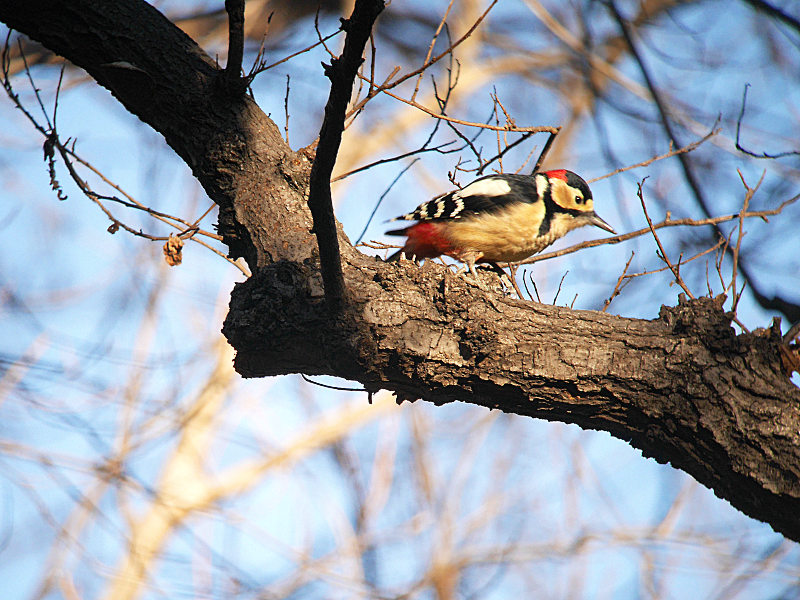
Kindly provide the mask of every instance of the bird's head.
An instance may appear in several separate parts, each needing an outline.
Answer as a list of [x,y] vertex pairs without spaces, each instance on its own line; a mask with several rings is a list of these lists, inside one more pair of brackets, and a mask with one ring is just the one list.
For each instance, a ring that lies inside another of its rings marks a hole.
[[551,170],[543,173],[549,180],[551,197],[556,206],[558,211],[571,217],[571,229],[588,225],[593,225],[601,228],[611,233],[616,234],[613,228],[594,212],[593,197],[589,185],[579,176],[570,170]]

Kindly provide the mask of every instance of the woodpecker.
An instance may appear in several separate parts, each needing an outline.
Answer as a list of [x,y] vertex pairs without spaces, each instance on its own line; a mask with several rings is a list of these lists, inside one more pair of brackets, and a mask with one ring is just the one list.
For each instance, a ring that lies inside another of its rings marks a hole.
[[567,170],[551,170],[530,175],[508,174],[489,175],[476,180],[463,188],[440,195],[420,205],[416,209],[392,220],[414,220],[419,222],[404,228],[387,231],[387,235],[403,235],[407,238],[402,249],[386,260],[396,260],[403,252],[408,258],[419,260],[446,255],[465,263],[472,274],[476,275],[474,263],[518,262],[541,251],[573,229],[592,224],[614,234],[614,229],[594,212],[592,194],[586,182],[576,174]]

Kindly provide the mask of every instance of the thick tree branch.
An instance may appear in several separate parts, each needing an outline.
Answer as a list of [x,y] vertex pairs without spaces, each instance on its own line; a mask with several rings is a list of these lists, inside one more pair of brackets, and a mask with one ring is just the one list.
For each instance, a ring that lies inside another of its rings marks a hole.
[[368,390],[391,389],[402,399],[424,398],[439,403],[459,400],[508,411],[608,431],[660,461],[684,470],[747,514],[767,522],[788,537],[800,541],[800,392],[782,373],[777,329],[736,336],[718,301],[702,298],[662,310],[658,319],[647,321],[523,302],[476,289],[435,263],[422,268],[408,262],[388,263],[359,254],[340,233],[343,276],[351,299],[339,319],[331,320],[323,298],[317,247],[310,232],[312,221],[305,199],[311,165],[306,152],[291,152],[276,127],[250,100],[218,93],[221,71],[192,41],[142,0],[107,0],[99,10],[92,1],[0,0],[0,19],[83,67],[135,114],[159,132],[192,169],[212,199],[221,206],[220,228],[233,254],[246,256],[255,275],[235,288],[224,332],[237,351],[236,368],[247,377],[298,372],[335,375],[362,382]]

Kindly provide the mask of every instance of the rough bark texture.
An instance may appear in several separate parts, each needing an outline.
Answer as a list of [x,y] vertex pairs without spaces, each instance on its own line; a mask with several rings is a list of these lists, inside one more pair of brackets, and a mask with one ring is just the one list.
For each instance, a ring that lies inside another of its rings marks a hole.
[[331,374],[362,382],[368,390],[391,389],[402,399],[424,398],[439,403],[459,400],[516,413],[605,430],[641,449],[644,454],[688,472],[748,515],[767,522],[791,539],[800,540],[800,394],[781,370],[778,333],[771,330],[736,336],[716,300],[701,299],[662,309],[658,319],[645,321],[518,301],[478,289],[436,265],[420,268],[408,262],[390,264],[359,254],[339,231],[349,303],[334,321],[324,307],[316,246],[305,198],[312,153],[291,151],[275,126],[247,97],[231,97],[220,84],[223,72],[191,40],[146,3],[133,0],[107,0],[99,9],[94,1],[0,0],[0,19],[82,67],[136,115],[163,135],[171,147],[187,162],[212,199],[220,205],[220,228],[233,256],[244,256],[256,274],[234,290],[224,333],[237,352],[236,368],[247,377],[292,373]]

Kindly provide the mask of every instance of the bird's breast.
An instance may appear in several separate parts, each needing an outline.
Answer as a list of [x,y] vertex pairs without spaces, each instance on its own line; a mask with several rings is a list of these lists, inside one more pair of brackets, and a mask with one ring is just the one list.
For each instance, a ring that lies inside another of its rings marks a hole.
[[540,235],[540,228],[545,216],[544,202],[538,201],[531,203],[523,203],[511,206],[497,212],[480,214],[446,222],[447,235],[453,246],[463,250],[472,250],[483,253],[483,261],[500,262],[516,262],[543,250],[566,232],[558,220],[554,220],[546,233]]

